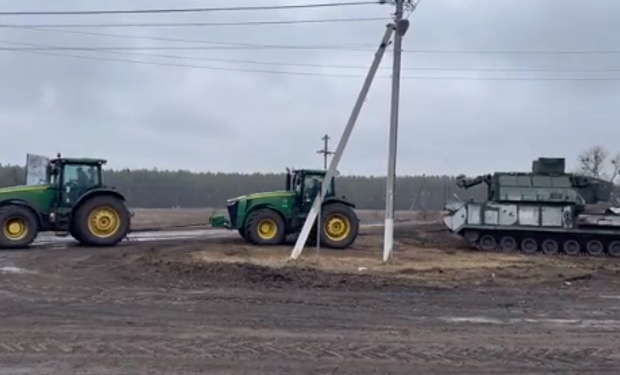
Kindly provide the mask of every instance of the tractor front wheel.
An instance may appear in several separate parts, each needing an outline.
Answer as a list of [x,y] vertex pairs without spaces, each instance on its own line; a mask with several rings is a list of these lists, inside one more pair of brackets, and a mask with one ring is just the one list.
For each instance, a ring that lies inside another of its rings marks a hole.
[[35,239],[39,230],[39,222],[36,216],[28,207],[19,205],[9,205],[0,208],[0,248],[9,249],[27,248]]
[[359,229],[359,220],[354,210],[349,206],[339,203],[329,204],[322,208],[322,215],[321,224],[322,230],[320,238],[322,246],[335,249],[343,249],[352,245],[358,235]]
[[245,229],[245,239],[250,242],[257,245],[278,245],[283,243],[286,237],[285,230],[285,223],[280,214],[270,209],[260,209],[251,213],[246,222]]
[[129,212],[126,208],[123,201],[115,197],[106,195],[92,197],[80,205],[75,213],[71,225],[72,229],[71,232],[75,239],[85,246],[106,247],[114,246],[124,239],[129,231],[130,225],[130,216]]

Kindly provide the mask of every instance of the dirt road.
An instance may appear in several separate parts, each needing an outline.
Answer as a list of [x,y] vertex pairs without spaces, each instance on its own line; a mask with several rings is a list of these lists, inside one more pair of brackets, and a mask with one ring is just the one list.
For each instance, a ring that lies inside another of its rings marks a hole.
[[620,295],[617,278],[610,270],[594,271],[587,276],[569,281],[555,277],[540,283],[519,287],[516,279],[512,286],[469,282],[459,286],[428,287],[418,279],[399,278],[370,274],[345,275],[313,269],[283,268],[276,270],[261,266],[220,262],[185,268],[172,260],[205,247],[205,243],[184,243],[134,244],[106,251],[74,248],[1,253],[0,259],[0,374],[167,374],[262,374],[279,375],[302,374],[556,374],[561,373],[616,374],[620,363]]

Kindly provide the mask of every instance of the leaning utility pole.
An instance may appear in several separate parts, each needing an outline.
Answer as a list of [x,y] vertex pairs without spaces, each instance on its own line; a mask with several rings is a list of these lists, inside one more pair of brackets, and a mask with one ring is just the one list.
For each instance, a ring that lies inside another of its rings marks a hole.
[[298,259],[302,252],[306,242],[315,223],[322,203],[322,197],[324,197],[327,189],[330,185],[345,149],[370,88],[393,33],[396,27],[393,23],[386,24],[386,30],[375,54],[374,58],[344,130],[334,154],[332,158],[323,181],[320,194],[315,199],[299,235],[291,254],[291,259]]
[[[389,143],[388,170],[386,180],[386,199],[385,214],[384,237],[384,248],[383,261],[387,262],[392,256],[394,244],[394,203],[396,172],[397,146],[398,121],[399,113],[400,76],[401,70],[402,39],[409,27],[409,21],[403,18],[405,0],[394,0],[396,8],[394,16],[394,21],[395,27],[392,83]],[[412,0],[407,0],[409,4]]]
[[323,149],[317,151],[318,154],[323,154],[324,163],[324,167],[322,167],[326,170],[328,166],[328,158],[329,156],[334,154],[334,152],[330,150],[329,149],[329,140],[331,139],[328,134],[325,134],[321,139],[324,143]]

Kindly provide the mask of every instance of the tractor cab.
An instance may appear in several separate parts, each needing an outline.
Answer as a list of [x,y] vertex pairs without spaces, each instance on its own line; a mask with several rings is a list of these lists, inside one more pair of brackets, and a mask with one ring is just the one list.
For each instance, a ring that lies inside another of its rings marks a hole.
[[[324,170],[319,170],[302,169],[298,170],[288,170],[286,176],[286,191],[294,191],[296,196],[300,199],[303,206],[311,206],[315,198],[320,192],[326,173]],[[334,197],[335,193],[335,179],[332,179],[324,198]]]
[[89,191],[94,189],[103,187],[102,167],[106,164],[106,160],[101,159],[79,158],[62,158],[59,154],[57,158],[50,160],[47,170],[47,182],[57,188],[59,196],[58,204],[70,206],[76,203],[79,198]]

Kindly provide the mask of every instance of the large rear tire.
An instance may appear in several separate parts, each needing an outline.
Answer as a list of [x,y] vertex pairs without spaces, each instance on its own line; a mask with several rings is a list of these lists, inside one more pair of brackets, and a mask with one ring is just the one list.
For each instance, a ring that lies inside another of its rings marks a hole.
[[357,237],[359,232],[359,220],[355,212],[351,207],[341,203],[326,204],[322,209],[321,228],[322,229],[320,238],[321,242],[321,246],[334,249],[344,249],[349,247],[353,244]]
[[243,239],[247,241],[248,241],[246,233],[246,229],[245,227],[243,228],[238,229],[238,232]]
[[130,227],[130,215],[123,201],[113,196],[105,195],[90,198],[79,206],[74,216],[71,225],[74,238],[80,242],[83,246],[102,247],[108,247],[115,246],[125,238],[129,231]]
[[285,240],[286,236],[286,225],[284,220],[280,214],[270,209],[260,209],[251,213],[246,221],[244,238],[253,244],[266,246],[282,244]]
[[35,239],[39,231],[39,222],[37,217],[28,207],[19,205],[9,205],[0,208],[0,248],[5,249],[16,249],[27,248]]
[[69,229],[69,234],[76,240],[81,243],[83,242],[80,235],[81,234],[76,228],[75,221],[73,221],[70,226]]

